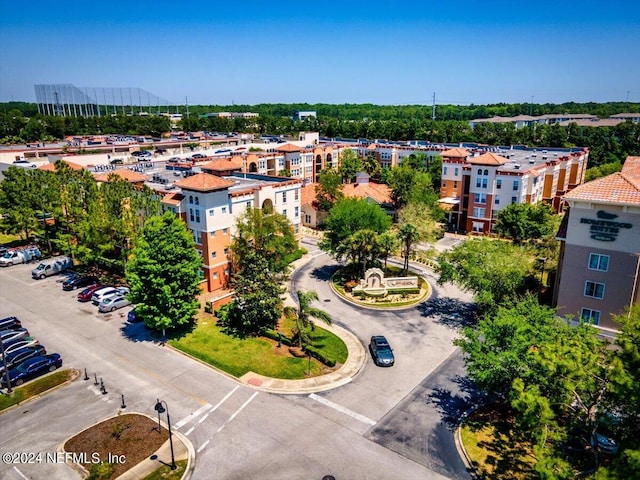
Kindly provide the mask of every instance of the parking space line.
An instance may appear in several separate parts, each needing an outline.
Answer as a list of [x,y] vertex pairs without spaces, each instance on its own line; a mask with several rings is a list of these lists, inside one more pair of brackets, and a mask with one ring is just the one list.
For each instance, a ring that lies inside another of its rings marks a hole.
[[208,439],[197,449],[197,453],[199,453],[210,443],[210,439]]
[[190,422],[193,418],[194,419],[211,407],[211,404],[208,403],[203,406],[197,410],[181,420],[176,424],[175,428],[178,429]]
[[234,393],[239,389],[239,385],[238,385],[224,397],[223,398],[220,402],[210,409],[209,413],[211,413],[218,409],[233,393]]
[[335,403],[325,398],[313,393],[309,395],[309,398],[327,406],[336,410],[353,418],[371,426],[374,426],[377,422],[367,417],[357,413],[345,407]]
[[17,473],[25,480],[30,480],[15,466],[13,466],[13,468],[16,472]]

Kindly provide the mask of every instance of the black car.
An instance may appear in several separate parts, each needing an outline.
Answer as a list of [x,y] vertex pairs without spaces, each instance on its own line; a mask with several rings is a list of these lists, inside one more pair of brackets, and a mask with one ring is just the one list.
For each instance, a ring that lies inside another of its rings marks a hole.
[[11,317],[6,317],[0,320],[0,330],[14,329],[21,328],[21,323],[20,321],[17,317],[13,316],[9,316]]
[[372,336],[369,346],[370,353],[375,364],[379,366],[393,366],[395,360],[393,352],[387,340],[384,336]]
[[[48,355],[33,357],[24,361],[16,367],[8,371],[8,375],[12,386],[18,386],[29,380],[44,374],[48,372],[52,372],[62,365],[62,360],[59,354],[55,353]],[[1,378],[3,388],[7,386],[6,375]]]
[[130,323],[137,323],[142,321],[142,318],[136,313],[136,309],[135,307],[129,311],[127,315],[127,321]]
[[[44,346],[40,345],[36,345],[31,347],[25,347],[14,351],[6,355],[6,361],[7,369],[11,370],[10,369],[28,359],[35,356],[41,356],[46,355],[46,350]],[[0,374],[4,372],[4,362],[0,362]]]
[[85,288],[89,286],[94,285],[98,283],[98,278],[91,276],[75,276],[64,281],[62,285],[62,290],[68,291],[80,288]]

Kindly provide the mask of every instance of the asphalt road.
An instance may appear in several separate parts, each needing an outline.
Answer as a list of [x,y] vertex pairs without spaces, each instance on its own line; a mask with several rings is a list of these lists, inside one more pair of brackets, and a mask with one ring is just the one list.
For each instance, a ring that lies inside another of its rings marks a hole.
[[[462,478],[454,455],[441,458],[442,451],[432,446],[452,439],[446,414],[436,401],[426,413],[418,409],[412,432],[403,427],[402,414],[422,402],[420,389],[439,385],[454,398],[463,396],[460,384],[446,382],[457,353],[451,343],[461,322],[455,311],[442,315],[427,308],[393,312],[369,312],[340,302],[329,289],[325,276],[333,263],[329,257],[313,251],[314,259],[293,277],[299,288],[312,288],[319,292],[323,307],[332,313],[334,321],[354,332],[365,344],[373,333],[385,333],[393,344],[398,361],[394,368],[382,369],[368,362],[350,384],[321,394],[280,396],[254,390],[149,338],[144,327],[125,323],[127,308],[111,314],[99,314],[93,306],[76,302],[74,292],[61,292],[60,278],[52,277],[41,281],[31,280],[29,273],[33,265],[21,265],[0,269],[0,316],[16,315],[50,353],[60,352],[67,368],[87,369],[91,379],[84,382],[83,375],[69,385],[0,415],[0,452],[49,453],[80,430],[121,411],[122,394],[127,407],[124,412],[140,412],[156,417],[153,407],[158,397],[168,404],[174,427],[190,439],[196,451],[194,479],[283,479],[320,478],[331,474],[337,479],[423,479]],[[79,479],[79,474],[65,464],[42,461],[38,463],[12,465],[0,464],[0,478],[11,480],[34,478]],[[419,439],[403,449],[393,442],[399,432]],[[463,298],[463,294],[448,286],[436,289],[437,296]],[[108,393],[103,395],[93,381],[93,376],[102,377]],[[420,447],[420,438],[434,438],[428,449]],[[456,300],[444,305],[454,309],[465,307]]]

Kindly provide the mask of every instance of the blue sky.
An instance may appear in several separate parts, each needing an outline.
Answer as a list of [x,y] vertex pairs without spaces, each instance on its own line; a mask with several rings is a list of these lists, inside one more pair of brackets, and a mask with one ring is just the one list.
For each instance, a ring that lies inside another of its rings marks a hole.
[[205,104],[314,103],[430,104],[435,91],[437,103],[470,104],[509,102],[561,103],[567,101],[640,101],[640,2],[636,0],[591,1],[557,0],[520,1],[516,0],[364,1],[321,2],[264,0],[112,1],[0,1],[0,101],[18,100],[35,101],[34,83],[71,83],[80,87],[138,87],[176,103]]

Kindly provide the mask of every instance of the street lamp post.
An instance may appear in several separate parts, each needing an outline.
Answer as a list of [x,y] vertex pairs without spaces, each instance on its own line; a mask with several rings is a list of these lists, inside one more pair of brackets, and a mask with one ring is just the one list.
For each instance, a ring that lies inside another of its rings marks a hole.
[[2,356],[2,362],[4,369],[4,374],[7,385],[7,393],[10,394],[12,393],[11,378],[10,380],[9,372],[7,366],[7,362],[6,355],[4,347],[4,343],[1,339],[0,342],[0,353]]
[[[154,408],[158,413],[159,423],[160,421],[160,414],[166,411],[167,415],[167,419],[169,434],[169,438],[171,454],[171,464],[170,466],[171,470],[175,470],[177,467],[175,462],[174,449],[172,439],[172,433],[171,428],[170,417],[169,413],[168,406],[165,401],[160,401],[158,398]],[[160,422],[159,424],[159,432],[160,430]]]

